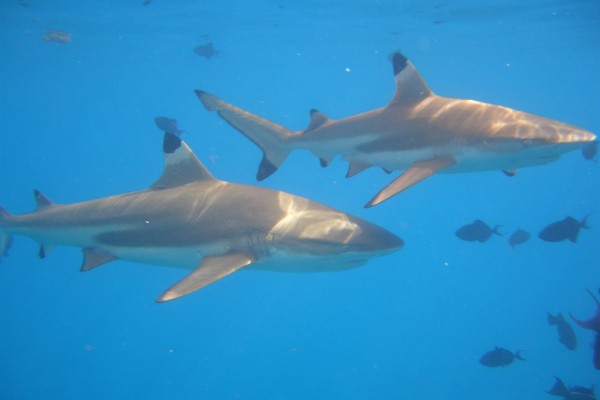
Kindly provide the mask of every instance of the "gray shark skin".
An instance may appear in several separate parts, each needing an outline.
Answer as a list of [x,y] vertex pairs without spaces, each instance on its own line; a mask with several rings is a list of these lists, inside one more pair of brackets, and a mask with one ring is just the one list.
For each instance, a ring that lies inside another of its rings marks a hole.
[[0,208],[0,255],[6,255],[12,234],[26,235],[40,243],[40,257],[44,258],[55,245],[81,246],[85,255],[81,271],[87,271],[115,259],[189,269],[194,271],[157,298],[158,302],[175,299],[207,285],[244,267],[283,271],[331,271],[356,267],[365,264],[369,258],[390,253],[404,245],[401,239],[376,225],[304,198],[277,191],[225,182],[214,178],[178,136],[167,132],[164,137],[165,169],[159,180],[150,189],[73,204],[57,205],[36,190],[37,209],[32,213],[13,216]]
[[398,51],[392,57],[397,93],[387,106],[338,120],[330,119],[317,110],[311,110],[311,121],[304,131],[293,131],[223,101],[215,96],[200,90],[195,92],[207,110],[217,111],[220,116],[261,148],[264,155],[257,174],[257,180],[262,180],[276,171],[293,149],[308,150],[320,158],[322,166],[327,166],[337,155],[350,163],[346,177],[351,177],[370,167],[380,167],[387,171],[404,170],[402,174],[383,189],[367,203],[366,207],[375,206],[437,172],[456,173],[492,170],[505,170],[513,176],[518,168],[544,164],[557,160],[561,154],[584,147],[595,141],[595,134],[571,125],[504,107],[470,100],[448,98],[434,95],[411,62]]

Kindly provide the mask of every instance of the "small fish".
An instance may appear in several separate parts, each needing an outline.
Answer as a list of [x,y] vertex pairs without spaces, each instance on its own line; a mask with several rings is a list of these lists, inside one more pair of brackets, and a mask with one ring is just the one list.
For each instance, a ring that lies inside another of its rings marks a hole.
[[556,325],[557,331],[559,336],[559,340],[567,349],[571,350],[575,350],[577,346],[577,341],[575,333],[572,327],[567,323],[560,312],[555,317],[551,313],[547,313],[547,320],[549,325]]
[[581,222],[570,216],[560,221],[554,222],[545,227],[538,235],[541,240],[549,242],[558,242],[566,240],[577,243],[579,231],[583,228],[588,229],[587,221],[588,216],[584,217]]
[[488,352],[483,355],[479,360],[482,365],[489,367],[503,367],[512,363],[516,359],[525,361],[520,354],[520,349],[514,353],[506,349],[499,347],[495,346],[494,350]]
[[594,396],[594,390],[593,385],[591,388],[587,388],[580,386],[576,386],[568,388],[560,378],[555,377],[555,382],[553,386],[547,393],[556,396],[562,397],[568,400],[597,400]]
[[[594,314],[590,319],[586,320],[579,320],[575,318],[572,314],[569,314],[572,319],[581,327],[585,329],[591,330],[596,332],[595,341],[593,347],[593,364],[596,369],[600,370],[600,302],[593,294],[589,289],[586,289],[595,302],[596,304],[596,310]],[[600,288],[598,291],[600,292]]]
[[54,30],[48,30],[42,37],[43,40],[48,41],[62,43],[67,43],[71,42],[72,38],[70,33],[62,31]]
[[516,245],[522,244],[528,241],[530,237],[530,234],[526,231],[520,228],[519,228],[511,235],[508,241],[511,247],[514,249]]
[[171,119],[167,117],[155,117],[155,123],[158,128],[165,133],[169,133],[178,136],[184,131],[178,129],[177,121],[175,119]]
[[458,229],[455,233],[458,238],[465,241],[470,241],[472,242],[477,241],[481,243],[486,242],[493,234],[497,235],[502,236],[503,234],[499,232],[500,225],[497,225],[493,228],[492,228],[482,221],[477,218],[473,223],[465,225]]
[[208,60],[210,60],[213,56],[217,56],[220,52],[216,50],[211,41],[209,43],[202,45],[200,45],[194,48],[194,52],[199,55],[206,58]]

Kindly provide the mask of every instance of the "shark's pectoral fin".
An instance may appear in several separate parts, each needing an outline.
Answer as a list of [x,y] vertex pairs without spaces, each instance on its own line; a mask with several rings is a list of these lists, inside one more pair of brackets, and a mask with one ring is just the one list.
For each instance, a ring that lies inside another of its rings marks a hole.
[[372,199],[364,206],[367,208],[372,207],[384,201],[406,189],[435,173],[455,163],[454,157],[449,156],[440,156],[433,159],[425,161],[419,161],[414,163],[401,175],[385,187]]
[[83,251],[84,258],[80,271],[85,272],[107,263],[116,259],[117,257],[105,252],[99,251],[93,248],[84,248]]
[[176,299],[208,285],[252,263],[254,259],[248,255],[242,254],[228,254],[221,256],[205,257],[202,261],[199,267],[190,274],[172,286],[156,299],[157,302],[163,302]]

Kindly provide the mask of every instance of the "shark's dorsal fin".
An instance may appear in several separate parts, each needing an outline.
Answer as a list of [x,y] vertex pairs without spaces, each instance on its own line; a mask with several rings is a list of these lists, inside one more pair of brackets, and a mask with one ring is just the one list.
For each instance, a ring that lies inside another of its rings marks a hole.
[[117,257],[107,253],[99,251],[93,248],[84,248],[83,251],[84,258],[80,271],[85,272],[107,263],[116,259]]
[[433,94],[412,63],[403,55],[399,51],[391,55],[396,85],[396,93],[389,105],[401,105],[406,106],[418,103],[427,97]]
[[172,286],[156,299],[157,302],[163,302],[176,299],[208,285],[252,263],[254,259],[248,255],[235,253],[218,256],[205,257],[202,261],[199,267],[190,274]]
[[306,129],[306,131],[312,130],[320,127],[324,125],[330,121],[330,120],[326,115],[319,111],[315,109],[311,109],[310,111],[310,115],[311,119],[309,124]]
[[358,161],[350,161],[347,173],[346,174],[346,178],[350,178],[371,167],[372,166],[370,163]]
[[36,211],[39,211],[51,206],[55,204],[54,203],[38,190],[34,190],[34,196],[36,203]]
[[160,189],[178,187],[196,181],[216,180],[198,159],[186,143],[182,141],[180,137],[175,134],[166,132],[164,136],[163,146],[163,150],[165,158],[165,165],[163,173],[159,179],[150,187],[153,189]]
[[439,156],[430,160],[424,161],[419,161],[414,163],[401,175],[385,187],[372,199],[364,206],[367,208],[372,207],[384,201],[439,171],[455,163],[454,157],[448,156]]

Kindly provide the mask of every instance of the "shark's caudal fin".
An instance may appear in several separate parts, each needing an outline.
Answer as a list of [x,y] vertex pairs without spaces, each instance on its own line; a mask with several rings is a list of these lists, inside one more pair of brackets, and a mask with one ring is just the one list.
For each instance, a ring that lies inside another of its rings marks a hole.
[[216,111],[226,121],[260,147],[263,152],[263,158],[256,176],[258,180],[262,180],[274,173],[285,160],[290,151],[286,144],[286,140],[294,134],[291,130],[256,115],[243,110],[225,102],[213,95],[200,90],[195,90],[196,94],[206,109],[210,111]]

